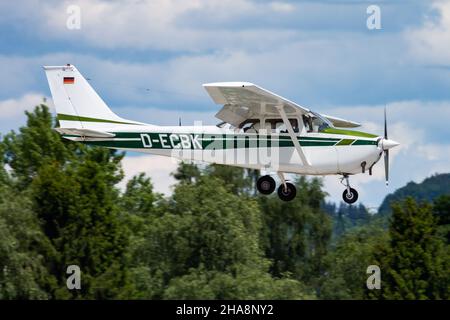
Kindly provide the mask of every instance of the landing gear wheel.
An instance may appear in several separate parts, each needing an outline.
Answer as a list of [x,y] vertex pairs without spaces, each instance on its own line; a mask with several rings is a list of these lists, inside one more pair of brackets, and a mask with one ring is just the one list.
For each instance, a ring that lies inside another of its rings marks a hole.
[[282,184],[279,186],[278,191],[278,195],[281,200],[286,201],[290,201],[294,199],[296,195],[296,189],[294,185],[292,183],[286,182],[286,187]]
[[350,193],[349,193],[346,188],[343,193],[343,200],[348,204],[352,204],[356,202],[358,198],[358,193],[355,189],[351,188],[350,189]]
[[265,195],[268,195],[272,193],[275,189],[276,185],[275,181],[271,176],[267,175],[260,177],[257,181],[256,185],[259,192]]

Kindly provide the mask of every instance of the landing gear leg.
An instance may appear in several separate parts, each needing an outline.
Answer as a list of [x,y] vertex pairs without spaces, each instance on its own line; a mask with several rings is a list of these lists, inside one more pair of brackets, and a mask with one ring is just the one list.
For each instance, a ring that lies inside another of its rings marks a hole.
[[285,181],[284,175],[282,172],[278,172],[281,181],[281,185],[279,187],[277,192],[280,199],[284,201],[290,201],[294,199],[296,195],[296,190],[295,186],[291,183]]
[[[340,182],[346,186],[346,188],[343,193],[343,200],[348,204],[352,204],[356,202],[358,198],[358,192],[354,189],[350,187],[349,178],[349,176],[344,174]],[[343,182],[344,178],[345,180],[345,185]]]

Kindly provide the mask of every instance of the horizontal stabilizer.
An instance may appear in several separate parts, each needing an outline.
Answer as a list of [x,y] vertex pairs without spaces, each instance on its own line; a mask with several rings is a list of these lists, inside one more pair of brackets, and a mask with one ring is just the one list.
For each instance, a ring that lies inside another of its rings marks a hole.
[[55,130],[59,133],[63,135],[73,135],[85,137],[100,138],[108,138],[113,137],[116,135],[114,134],[102,131],[88,129],[72,128],[55,128]]

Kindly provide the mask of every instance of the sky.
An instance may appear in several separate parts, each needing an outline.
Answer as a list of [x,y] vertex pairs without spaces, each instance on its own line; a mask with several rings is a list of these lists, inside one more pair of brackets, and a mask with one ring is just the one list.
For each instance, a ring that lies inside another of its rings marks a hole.
[[[383,130],[383,107],[387,105],[389,137],[402,144],[391,151],[389,189],[384,185],[384,170],[382,160],[374,167],[374,176],[358,175],[351,178],[351,184],[359,191],[360,201],[370,207],[377,207],[386,195],[410,181],[418,182],[435,173],[450,172],[450,1],[389,0],[381,1],[346,0],[274,1],[231,0],[137,0],[107,1],[99,0],[45,1],[25,0],[20,2],[0,1],[0,8],[0,119],[0,134],[15,130],[26,122],[24,110],[31,110],[45,98],[53,106],[42,65],[74,64],[113,110],[122,117],[159,125],[176,125],[180,116],[184,125],[192,125],[197,119],[208,125],[219,122],[214,116],[220,107],[213,103],[200,84],[209,82],[234,81],[249,81],[318,112],[336,116],[363,123],[361,130],[382,135]],[[170,174],[177,166],[177,161],[157,156],[128,153],[123,162],[126,177],[121,186],[134,174],[145,172],[151,177],[156,191],[170,194],[175,182]],[[343,187],[336,175],[323,178],[329,201],[340,202]],[[370,5],[379,6],[381,29],[369,29],[366,22],[371,16]],[[75,21],[80,21],[79,28],[73,28]],[[79,12],[79,20],[74,19],[74,13]]]

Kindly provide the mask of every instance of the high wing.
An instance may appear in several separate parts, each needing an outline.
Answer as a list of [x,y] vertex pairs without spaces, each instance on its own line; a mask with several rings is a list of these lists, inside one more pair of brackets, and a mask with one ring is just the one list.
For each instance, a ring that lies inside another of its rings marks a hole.
[[356,122],[347,120],[340,118],[332,116],[321,114],[324,118],[328,119],[335,127],[346,128],[353,128],[361,126],[361,124]]
[[[244,121],[251,118],[259,118],[261,115],[278,117],[279,113],[278,106],[284,106],[284,110],[287,116],[294,115],[299,115],[311,112],[308,108],[299,105],[287,99],[249,82],[220,82],[214,83],[203,84],[203,86],[216,104],[220,104],[224,106],[216,115],[217,118],[236,127]],[[320,114],[330,121],[335,127],[352,128],[362,126],[359,123],[332,116]]]
[[233,125],[237,126],[244,121],[250,118],[257,118],[262,115],[279,117],[279,111],[276,107],[283,106],[287,115],[296,115],[310,112],[310,110],[258,86],[248,82],[222,82],[220,83],[213,83],[203,84],[203,86],[216,104],[222,104],[223,108],[216,114],[217,118]]

